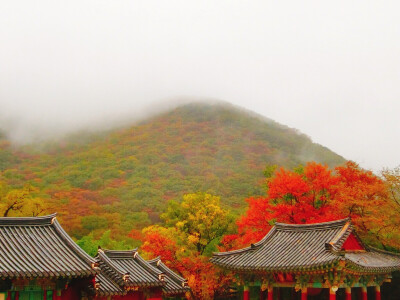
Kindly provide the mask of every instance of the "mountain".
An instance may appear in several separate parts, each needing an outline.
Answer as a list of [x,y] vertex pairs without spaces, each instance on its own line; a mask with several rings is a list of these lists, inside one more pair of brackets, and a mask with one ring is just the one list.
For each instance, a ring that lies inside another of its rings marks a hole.
[[183,194],[201,191],[221,196],[222,204],[235,210],[245,207],[245,197],[264,194],[264,171],[268,163],[291,168],[312,160],[334,166],[344,163],[344,158],[324,147],[314,143],[304,134],[256,114],[227,104],[194,103],[181,106],[169,111],[152,117],[133,126],[95,135],[77,135],[63,142],[49,143],[39,151],[37,145],[15,150],[4,139],[0,147],[0,166],[3,170],[2,177],[8,184],[17,187],[29,182],[40,189],[39,196],[49,203],[52,209],[59,211],[66,227],[73,236],[80,237],[90,231],[119,225],[124,228],[141,227],[157,220],[159,213],[165,209],[167,201],[173,198],[179,199]]

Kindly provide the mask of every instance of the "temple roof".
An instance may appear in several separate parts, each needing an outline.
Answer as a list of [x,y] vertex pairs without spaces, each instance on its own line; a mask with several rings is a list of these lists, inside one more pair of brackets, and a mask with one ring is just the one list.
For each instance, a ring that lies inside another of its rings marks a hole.
[[121,251],[105,250],[99,249],[97,259],[103,275],[123,289],[125,287],[129,288],[152,287],[160,287],[165,284],[163,280],[164,277],[163,272],[154,267],[146,261],[138,254],[137,249],[126,251]]
[[56,218],[56,214],[40,217],[4,217],[0,218],[0,276],[3,278],[29,278],[44,277],[57,278],[61,277],[65,278],[93,276],[97,272],[94,270],[95,260],[83,251],[68,235],[59,224]]
[[116,283],[110,278],[104,274],[102,273],[101,273],[96,276],[96,284],[98,284],[98,289],[96,290],[96,294],[100,296],[122,295],[126,295],[127,291],[125,290]]
[[165,280],[166,284],[163,288],[163,293],[168,296],[174,295],[183,294],[189,291],[190,289],[188,285],[186,280],[167,267],[161,260],[159,256],[156,259],[146,261],[149,263],[153,266],[157,268],[162,272],[165,274]]
[[[341,261],[345,261],[347,267],[357,272],[367,272],[382,273],[400,270],[400,257],[396,254],[381,251],[365,246],[355,233],[350,218],[337,221],[313,224],[299,225],[277,223],[261,241],[246,248],[228,252],[214,253],[211,261],[215,264],[225,268],[244,272],[249,271],[271,272],[276,271],[282,272],[314,270],[327,268]],[[347,251],[343,249],[344,242],[351,236],[363,247],[360,251]]]
[[389,272],[396,271],[400,270],[400,255],[393,253],[369,247],[369,251],[363,252],[345,252],[344,256],[348,264],[349,268],[357,270],[363,270],[367,272],[376,273]]

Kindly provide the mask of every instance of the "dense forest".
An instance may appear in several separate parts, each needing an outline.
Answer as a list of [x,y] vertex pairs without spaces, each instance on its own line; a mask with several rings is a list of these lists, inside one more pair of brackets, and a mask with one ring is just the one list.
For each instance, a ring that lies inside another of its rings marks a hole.
[[[31,189],[29,194],[36,199],[35,211],[30,214],[38,214],[44,211],[57,211],[62,224],[74,238],[79,239],[91,233],[98,237],[109,230],[117,240],[125,239],[127,233],[133,228],[139,229],[159,221],[159,216],[165,209],[169,200],[179,199],[186,193],[206,192],[221,197],[221,205],[238,213],[246,204],[244,198],[265,194],[264,173],[267,165],[277,165],[292,168],[310,161],[321,162],[332,167],[343,163],[344,159],[323,146],[314,143],[305,135],[254,113],[225,104],[210,104],[196,103],[182,106],[175,109],[152,117],[132,126],[95,134],[79,133],[57,141],[34,144],[21,147],[13,147],[4,134],[0,136],[0,167],[3,189]],[[9,211],[9,215],[21,213],[17,209]]]

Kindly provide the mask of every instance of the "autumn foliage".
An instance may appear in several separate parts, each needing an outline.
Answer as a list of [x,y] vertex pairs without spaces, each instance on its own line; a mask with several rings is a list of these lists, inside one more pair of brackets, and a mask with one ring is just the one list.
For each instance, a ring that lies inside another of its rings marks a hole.
[[[151,226],[143,230],[143,242],[141,250],[145,252],[149,258],[160,256],[166,265],[186,278],[191,289],[191,294],[187,296],[196,299],[213,299],[214,296],[223,295],[227,293],[232,281],[232,277],[213,265],[209,260],[210,253],[217,250],[216,245],[222,236],[228,232],[232,219],[229,215],[228,211],[221,208],[219,204],[219,198],[209,194],[197,193],[199,194],[186,194],[181,202],[170,201],[167,211],[162,216],[164,222],[164,226]],[[138,237],[137,232],[132,232],[132,236]]]
[[266,234],[274,223],[278,222],[298,224],[323,222],[350,217],[357,228],[360,235],[378,246],[399,246],[398,237],[393,234],[396,224],[396,217],[389,217],[393,204],[388,197],[386,183],[370,171],[364,170],[353,162],[349,162],[332,170],[325,166],[311,161],[304,168],[293,171],[281,168],[276,171],[271,178],[267,179],[268,192],[266,197],[248,198],[248,209],[244,215],[238,219],[237,224],[238,234],[225,236],[222,242],[224,250],[246,246],[259,240]]

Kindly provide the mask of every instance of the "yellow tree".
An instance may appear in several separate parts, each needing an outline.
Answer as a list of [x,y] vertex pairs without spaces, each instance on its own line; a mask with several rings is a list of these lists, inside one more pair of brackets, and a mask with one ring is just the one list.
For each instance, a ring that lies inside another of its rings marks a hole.
[[233,219],[230,215],[228,211],[220,207],[220,198],[207,193],[185,194],[182,202],[171,201],[168,206],[167,211],[160,216],[164,220],[167,227],[174,227],[179,231],[185,234],[188,242],[193,245],[200,255],[202,255],[208,246],[227,233],[229,227],[233,223]]
[[198,193],[196,194],[189,194],[184,196],[182,202],[172,201],[168,204],[167,210],[161,217],[165,222],[164,226],[151,226],[143,230],[143,241],[142,250],[148,253],[149,257],[160,256],[167,265],[188,279],[189,286],[191,287],[191,299],[212,299],[216,296],[221,295],[226,295],[228,289],[231,284],[231,277],[215,267],[209,260],[208,256],[213,251],[217,250],[216,245],[224,234],[228,233],[233,222],[233,218],[228,211],[220,207],[219,202],[219,197],[204,193]]
[[21,188],[13,188],[8,185],[4,182],[0,182],[0,216],[7,217],[11,215],[16,216],[38,216],[46,211],[46,206],[43,200],[34,196],[38,189],[30,185],[26,185]]
[[381,174],[385,181],[387,185],[389,193],[390,198],[395,205],[397,206],[397,209],[400,213],[400,166],[399,166],[392,169],[384,169],[381,173]]

